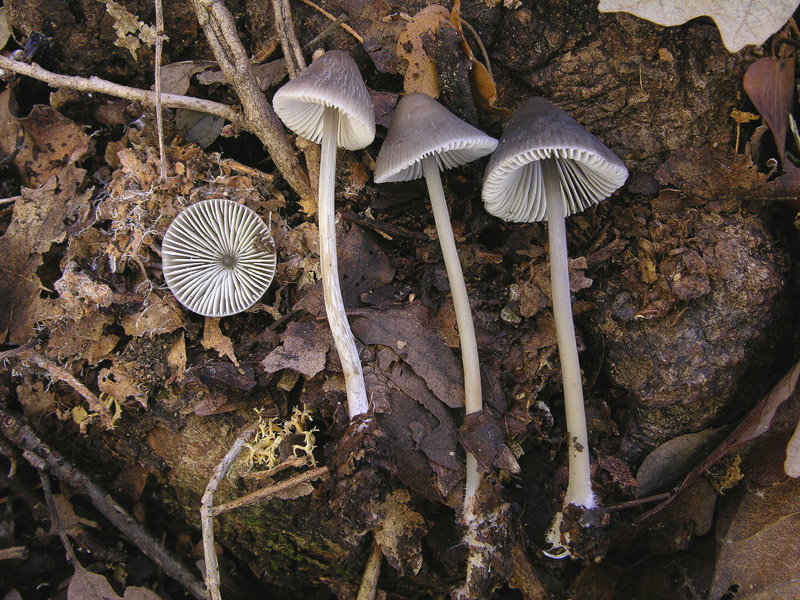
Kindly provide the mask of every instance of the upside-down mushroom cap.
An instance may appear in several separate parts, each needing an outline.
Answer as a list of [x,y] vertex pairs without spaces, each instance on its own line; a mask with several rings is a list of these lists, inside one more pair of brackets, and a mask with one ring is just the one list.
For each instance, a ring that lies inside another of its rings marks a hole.
[[376,161],[375,183],[407,181],[421,178],[423,174],[422,160],[434,155],[440,170],[456,167],[475,160],[492,152],[497,146],[498,141],[457,117],[431,97],[421,93],[411,93],[401,98],[394,110],[391,124]]
[[540,160],[554,157],[557,162],[567,215],[579,212],[609,196],[626,182],[628,172],[621,159],[562,110],[543,98],[535,97],[527,100],[517,109],[507,125],[497,149],[486,168],[482,196],[487,211],[505,221],[526,222],[546,220],[546,201]]
[[263,220],[253,210],[228,199],[210,199],[191,205],[178,215],[166,231],[162,244],[162,270],[168,286],[179,302],[191,311],[204,316],[215,317],[227,316],[244,311],[258,301],[270,285],[276,269],[276,256],[270,232]]
[[321,143],[323,127],[323,112],[326,107],[332,107],[340,111],[337,145],[348,150],[356,150],[368,146],[375,138],[375,119],[371,99],[355,61],[347,53],[337,50],[329,50],[294,79],[288,82],[275,93],[273,100],[274,110],[286,126],[299,135],[315,143]]

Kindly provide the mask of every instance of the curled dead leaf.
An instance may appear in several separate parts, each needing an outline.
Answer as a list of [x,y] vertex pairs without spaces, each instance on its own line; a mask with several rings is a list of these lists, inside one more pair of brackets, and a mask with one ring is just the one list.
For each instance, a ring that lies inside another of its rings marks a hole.
[[429,32],[437,33],[440,27],[454,27],[450,20],[450,14],[444,7],[437,5],[431,5],[419,12],[406,25],[398,37],[396,49],[397,56],[408,62],[404,79],[404,94],[419,92],[437,98],[440,92],[438,75],[434,61],[426,52],[423,46],[422,36]]

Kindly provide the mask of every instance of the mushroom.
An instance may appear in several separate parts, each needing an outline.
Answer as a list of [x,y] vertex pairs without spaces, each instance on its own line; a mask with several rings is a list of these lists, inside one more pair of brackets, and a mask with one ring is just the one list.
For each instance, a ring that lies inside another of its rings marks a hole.
[[[591,486],[590,462],[580,369],[571,308],[564,216],[581,211],[609,196],[627,180],[628,172],[620,158],[564,112],[545,99],[536,97],[526,100],[512,116],[486,169],[482,195],[487,211],[507,221],[528,222],[547,220],[550,251],[552,297],[564,392],[569,453],[569,482],[563,506],[574,505],[587,509],[597,506]],[[569,555],[567,535],[562,544],[560,528],[563,514],[558,512],[548,536],[556,558]]]
[[326,312],[341,364],[345,380],[350,418],[368,411],[368,403],[362,369],[355,341],[347,320],[339,282],[335,227],[334,190],[337,146],[352,150],[364,148],[373,141],[375,133],[375,119],[369,94],[353,59],[346,52],[331,50],[324,54],[303,72],[276,92],[273,101],[274,110],[287,127],[299,135],[315,143],[321,143],[318,195],[318,210],[321,271]]
[[216,198],[202,201],[189,206],[176,217],[167,229],[162,241],[162,269],[167,285],[180,303],[191,311],[207,317],[222,317],[242,312],[258,301],[270,285],[276,269],[276,256],[270,231],[261,218],[249,208],[231,200]]
[[[395,109],[387,136],[376,159],[375,183],[406,181],[425,177],[452,295],[459,334],[465,383],[465,405],[467,415],[482,410],[482,399],[478,351],[468,297],[450,221],[439,170],[462,165],[491,153],[497,145],[497,141],[458,118],[431,97],[420,93],[412,93],[401,98]],[[465,498],[465,507],[474,495],[479,483],[477,463],[473,455],[467,452],[467,476]]]

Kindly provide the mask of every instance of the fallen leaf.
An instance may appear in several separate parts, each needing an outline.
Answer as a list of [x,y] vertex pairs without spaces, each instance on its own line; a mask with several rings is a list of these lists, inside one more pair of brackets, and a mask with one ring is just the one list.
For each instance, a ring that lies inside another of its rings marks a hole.
[[98,375],[98,389],[102,392],[121,402],[132,400],[137,402],[147,409],[148,395],[147,391],[140,388],[137,380],[135,374],[131,372],[136,366],[122,361],[117,361],[111,368],[102,368]]
[[89,151],[89,138],[81,127],[49,106],[43,105],[35,105],[27,116],[16,119],[11,112],[12,95],[11,90],[7,89],[0,94],[0,150],[5,155],[11,154],[18,145],[20,131],[24,133],[22,145],[12,162],[19,174],[24,186],[34,188],[43,184],[66,166],[82,159]]
[[137,60],[137,53],[142,44],[149,46],[154,46],[156,39],[156,32],[155,28],[142,22],[133,14],[113,0],[99,0],[106,5],[106,10],[114,21],[113,26],[117,35],[114,44],[129,51],[136,62]]
[[161,66],[161,85],[162,93],[184,95],[188,92],[192,76],[216,67],[216,62],[203,60],[192,60],[166,64]]
[[383,311],[370,311],[365,315],[354,316],[351,321],[354,334],[366,344],[379,344],[393,349],[414,371],[418,375],[424,379],[429,389],[443,402],[452,408],[464,407],[463,373],[461,362],[447,345],[442,334],[429,314],[427,309],[419,303],[413,303],[397,306],[393,306]]
[[0,49],[4,48],[8,41],[11,35],[11,28],[8,21],[8,9],[4,7],[0,7]]
[[88,571],[82,567],[78,566],[70,581],[67,591],[67,600],[160,600],[159,596],[147,588],[133,586],[126,588],[123,598],[116,594],[106,578],[99,574]]
[[405,489],[401,488],[393,491],[380,502],[373,505],[373,509],[379,520],[380,528],[375,531],[375,540],[390,565],[402,576],[406,569],[417,575],[423,563],[421,540],[429,530],[422,516],[410,507],[411,499],[409,492]]
[[239,363],[235,356],[232,341],[222,333],[219,325],[220,321],[220,317],[205,317],[203,335],[201,342],[202,346],[207,349],[212,349],[216,351],[220,357],[225,356],[238,368]]
[[285,369],[291,369],[304,375],[309,380],[325,369],[327,354],[333,341],[329,330],[326,325],[318,322],[292,322],[281,337],[281,345],[266,356],[261,365],[267,375]]
[[184,333],[180,332],[178,336],[170,346],[167,352],[167,364],[170,370],[170,378],[164,383],[167,385],[179,381],[183,378],[187,362],[185,339]]
[[52,302],[41,297],[43,286],[36,272],[43,263],[42,255],[53,245],[64,241],[68,233],[86,226],[84,217],[89,208],[88,200],[92,191],[81,191],[86,171],[70,165],[35,189],[22,188],[21,197],[14,204],[12,220],[0,241],[0,340],[20,344],[25,343],[33,333],[34,324],[45,315]]
[[725,47],[731,52],[736,52],[746,45],[761,45],[774,33],[778,31],[792,15],[800,2],[796,0],[751,0],[747,2],[733,2],[725,0],[600,0],[598,8],[599,12],[627,12],[660,25],[669,26],[677,26],[699,16],[709,16],[714,20],[720,32]]
[[440,91],[438,74],[434,61],[426,52],[423,46],[422,35],[431,32],[436,33],[440,27],[454,27],[450,20],[450,14],[444,7],[437,5],[431,5],[418,12],[406,25],[398,37],[396,51],[398,57],[408,62],[404,78],[404,94],[419,92],[435,98],[439,96]]
[[220,384],[244,391],[251,391],[256,385],[253,368],[248,365],[239,367],[227,362],[206,362],[191,371],[195,374],[206,384]]
[[500,468],[515,475],[520,472],[520,468],[513,454],[505,445],[503,439],[503,433],[497,421],[485,409],[467,415],[462,426],[459,430],[458,439],[464,449],[473,454],[483,472],[488,472],[495,468]]
[[754,62],[747,70],[744,76],[743,85],[746,92],[757,109],[767,123],[775,139],[779,160],[783,165],[784,159],[786,137],[788,126],[788,119],[794,97],[795,79],[794,58],[779,59],[775,57],[765,57]]
[[120,321],[127,335],[135,337],[160,335],[172,332],[186,325],[183,315],[173,296],[162,298],[153,292],[148,298],[142,310],[137,313],[124,315]]
[[347,14],[351,25],[364,39],[363,47],[369,55],[378,71],[382,73],[402,74],[401,62],[395,52],[395,48],[399,33],[403,29],[405,22],[398,13],[395,6],[382,0],[337,0],[334,5],[342,8]]
[[649,495],[659,490],[664,489],[673,484],[693,467],[715,439],[720,430],[708,428],[700,432],[682,435],[665,442],[656,448],[646,457],[637,471],[636,480],[637,487],[636,496],[641,497]]
[[800,597],[800,546],[796,543],[800,535],[800,480],[788,479],[781,483],[767,488],[752,486],[746,491],[734,514],[729,526],[718,543],[718,557],[709,598],[720,598],[735,585],[737,600],[772,600],[778,598],[787,599]]
[[196,144],[202,148],[206,148],[212,144],[218,137],[225,123],[224,118],[195,111],[183,109],[177,109],[175,115],[175,124],[177,132],[187,141]]

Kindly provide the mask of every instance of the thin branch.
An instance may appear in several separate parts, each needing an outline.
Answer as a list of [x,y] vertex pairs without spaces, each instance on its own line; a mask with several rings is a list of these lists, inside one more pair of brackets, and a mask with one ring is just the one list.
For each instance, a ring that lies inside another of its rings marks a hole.
[[357,597],[357,600],[375,600],[378,588],[378,582],[383,554],[378,543],[373,539],[372,549],[367,561],[365,567]]
[[290,5],[288,0],[271,0],[274,12],[276,28],[278,32],[281,46],[284,54],[284,59],[286,64],[290,79],[293,79],[306,68],[306,63],[295,32],[293,19]]
[[227,474],[231,466],[238,457],[247,441],[251,439],[259,424],[253,424],[242,431],[225,456],[215,469],[212,477],[207,485],[201,501],[200,511],[205,565],[205,583],[211,600],[222,600],[219,589],[220,579],[217,557],[214,545],[213,516],[213,497],[218,487]]
[[40,468],[39,475],[44,495],[50,514],[50,520],[53,527],[56,531],[65,549],[68,561],[74,568],[80,568],[81,565],[76,556],[60,518],[51,489],[49,477],[45,471],[46,465],[43,464]]
[[23,560],[27,559],[29,555],[29,551],[27,547],[23,546],[14,546],[0,550],[0,561],[5,560]]
[[[0,69],[7,70],[45,82],[52,87],[70,89],[87,93],[99,93],[140,103],[155,110],[157,98],[155,91],[142,90],[118,84],[96,77],[87,78],[57,74],[49,71],[36,64],[29,64],[0,55]],[[161,94],[162,106],[169,108],[180,108],[221,117],[229,121],[237,128],[244,128],[244,119],[240,112],[234,107],[208,100],[172,94]]]
[[156,104],[156,118],[159,144],[160,166],[160,181],[165,182],[167,174],[166,156],[164,147],[162,101],[161,63],[162,59],[163,43],[165,37],[162,4],[161,0],[155,0],[156,37],[155,48],[155,82]]
[[249,59],[238,37],[232,15],[220,0],[193,0],[196,15],[220,67],[228,82],[234,89],[242,104],[245,128],[255,134],[266,147],[275,165],[292,188],[306,201],[314,197],[307,175],[303,170],[277,116],[260,89]]
[[[337,18],[327,11],[323,9],[319,6],[310,0],[302,0],[302,2],[321,13],[324,16],[330,20],[336,22]],[[348,25],[343,23],[341,25],[342,29],[346,31],[352,35],[359,43],[363,44],[364,40],[352,27]]]
[[280,493],[287,491],[300,484],[324,477],[328,476],[328,468],[324,466],[304,472],[275,484],[270,486],[265,487],[226,503],[220,505],[213,508],[212,515],[216,516],[223,513],[268,499]]
[[201,582],[157,539],[147,531],[112,498],[101,488],[53,449],[40,440],[29,426],[10,413],[0,403],[0,433],[18,447],[24,450],[23,456],[35,466],[37,462],[43,461],[51,473],[78,493],[85,496],[95,508],[109,520],[123,535],[166,573],[198,600],[206,600],[205,590]]

